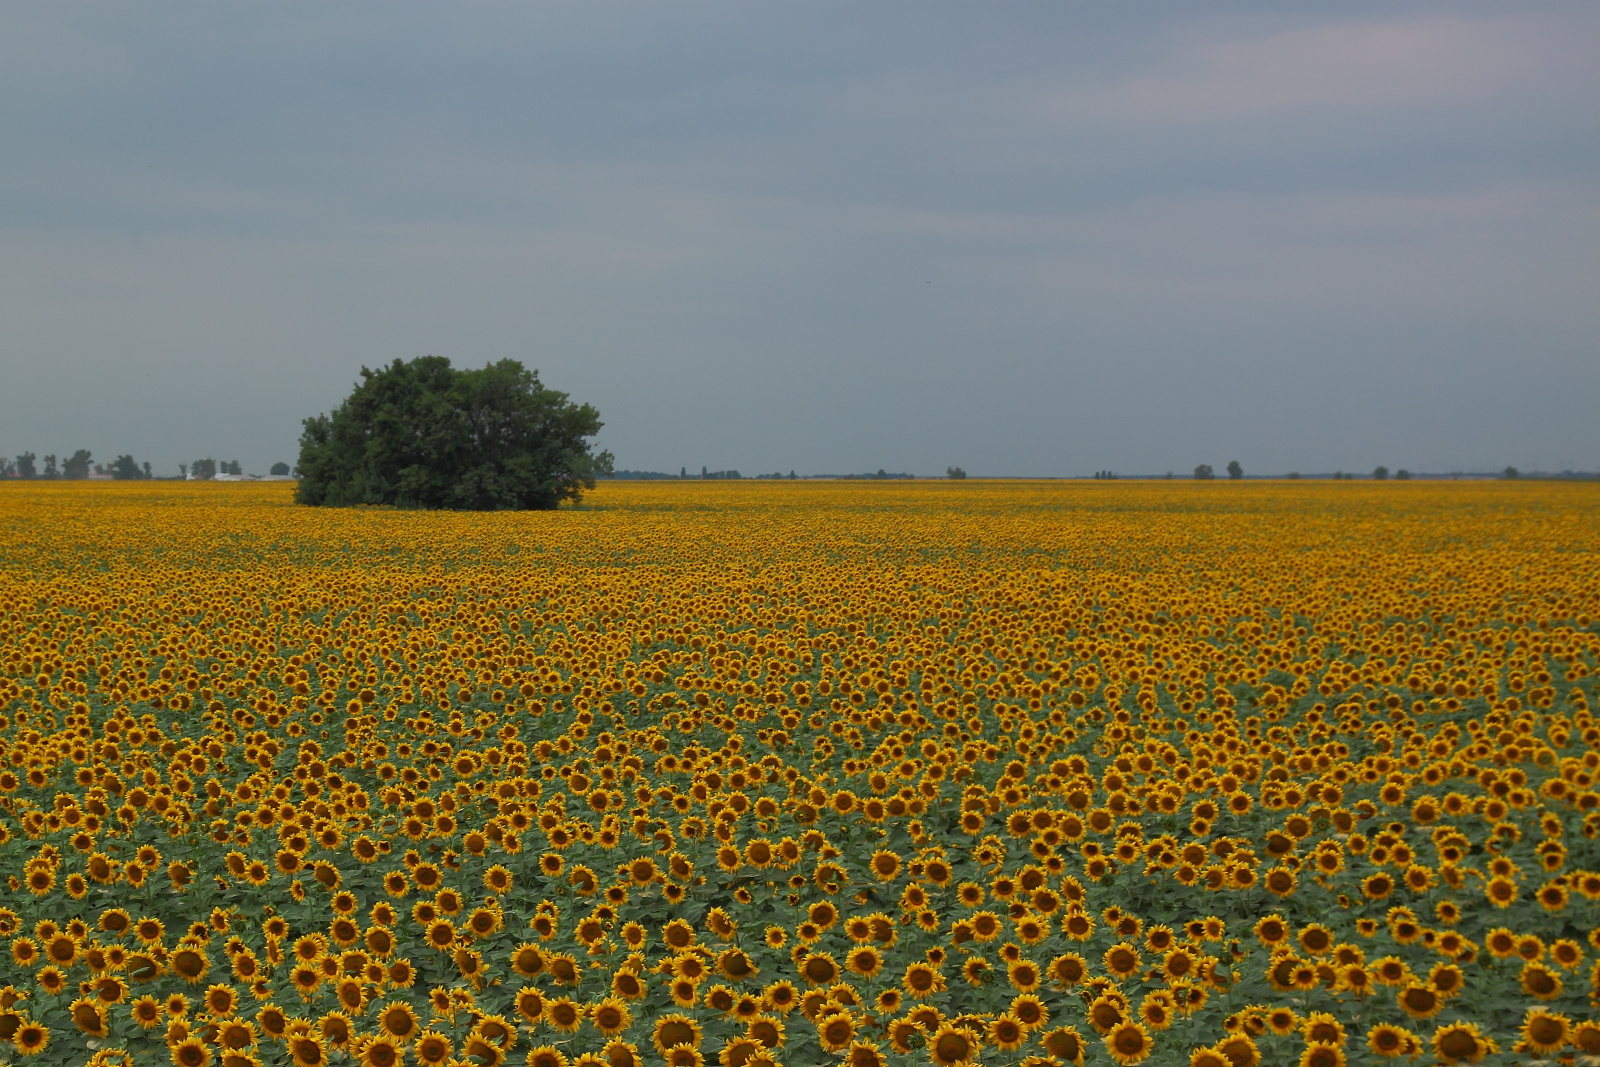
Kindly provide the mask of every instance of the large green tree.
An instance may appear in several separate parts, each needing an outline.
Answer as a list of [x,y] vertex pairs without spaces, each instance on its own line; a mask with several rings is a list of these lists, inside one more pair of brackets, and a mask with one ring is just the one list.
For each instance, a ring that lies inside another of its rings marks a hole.
[[544,387],[537,374],[514,360],[502,360],[480,369],[458,370],[444,357],[426,356],[373,370],[362,367],[362,380],[334,413],[306,419],[301,439],[297,500],[303,504],[333,506],[380,504],[403,507],[483,510],[556,508],[563,500],[577,501],[598,476],[611,473],[612,455],[594,451],[587,440],[603,426],[594,407],[569,401],[567,394]]

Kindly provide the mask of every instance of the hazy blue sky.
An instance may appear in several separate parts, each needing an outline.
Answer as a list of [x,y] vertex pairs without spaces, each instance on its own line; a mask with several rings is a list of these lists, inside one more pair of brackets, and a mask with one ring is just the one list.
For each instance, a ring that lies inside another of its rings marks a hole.
[[942,472],[1030,475],[1179,471],[1238,458],[1248,471],[1600,467],[1600,4],[707,3],[385,3],[5,3],[0,6],[0,453],[130,452],[165,472],[198,455],[241,459],[250,471],[296,456],[300,419],[338,404],[362,366],[434,352],[467,365],[513,356],[603,413],[603,442],[626,468]]

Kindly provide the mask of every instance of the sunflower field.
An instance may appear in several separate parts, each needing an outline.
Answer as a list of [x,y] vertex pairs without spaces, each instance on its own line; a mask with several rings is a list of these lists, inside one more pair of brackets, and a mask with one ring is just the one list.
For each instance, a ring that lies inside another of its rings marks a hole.
[[34,1065],[696,1067],[1115,1064],[1190,1066],[1583,1062],[1600,1055],[1600,625],[1600,492],[1582,484],[971,482],[616,483],[559,512],[470,514],[296,508],[285,485],[29,482],[0,485],[0,1061]]

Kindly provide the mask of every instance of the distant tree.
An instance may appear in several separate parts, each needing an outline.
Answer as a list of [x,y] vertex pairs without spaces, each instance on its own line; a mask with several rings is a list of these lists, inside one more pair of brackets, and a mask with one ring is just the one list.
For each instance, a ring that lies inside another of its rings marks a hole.
[[188,479],[189,464],[180,462],[180,477],[184,479]]
[[122,454],[115,459],[108,470],[113,478],[119,480],[135,480],[146,476],[131,454]]
[[686,467],[680,467],[680,478],[687,478],[687,472]]
[[967,474],[964,469],[958,466],[948,466],[946,473],[948,478],[954,480],[961,480],[966,478]]
[[705,479],[708,474],[707,467],[703,465],[700,478]]
[[232,461],[224,461],[219,464],[219,473],[238,476],[243,474],[242,468],[238,460]]
[[362,381],[331,416],[321,415],[305,420],[298,466],[302,474],[296,498],[302,504],[337,506],[364,504],[479,510],[555,508],[564,500],[576,501],[613,467],[610,452],[594,452],[588,442],[603,426],[594,407],[569,402],[567,394],[544,387],[537,375],[514,360],[503,360],[477,370],[457,370],[443,357],[427,356],[373,370],[362,368]]
[[1373,470],[1373,479],[1380,481],[1387,480],[1389,476],[1389,471],[1386,466],[1380,465]]
[[1410,480],[1412,476],[1408,469],[1402,468],[1396,472],[1395,476],[1397,480]]
[[19,476],[23,478],[33,478],[38,477],[38,472],[35,464],[36,456],[31,452],[26,452],[16,457],[16,469]]
[[44,457],[45,465],[43,473],[43,477],[52,479],[62,477],[57,465],[57,457],[53,454],[48,454]]
[[1210,480],[1214,478],[1214,472],[1212,467],[1208,464],[1199,464],[1194,470],[1193,477],[1197,480]]
[[1243,468],[1237,460],[1231,460],[1227,466],[1227,472],[1231,480],[1238,480],[1243,478]]
[[13,461],[7,458],[0,458],[0,476],[7,477],[11,477],[15,475],[16,471]]
[[796,480],[797,476],[795,470],[792,468],[788,476],[790,480]]
[[212,458],[209,457],[192,461],[190,465],[190,471],[193,478],[197,480],[213,480],[218,471],[217,462]]
[[1173,480],[1174,476],[1174,472],[1170,470],[1165,474],[1165,480]]
[[144,479],[148,480],[153,478],[153,473],[151,465],[147,460],[142,465],[142,473]]
[[1343,480],[1344,476],[1343,471],[1336,471],[1332,478],[1335,480]]
[[1520,472],[1515,466],[1507,466],[1503,472],[1502,477],[1506,479],[1516,479],[1520,477]]
[[1290,480],[1301,480],[1301,474],[1297,471],[1288,472],[1287,478]]
[[92,456],[89,450],[79,449],[63,463],[63,476],[68,479],[85,479],[89,477],[92,465]]
[[290,465],[284,462],[275,462],[270,468],[269,473],[273,476],[285,476],[290,474]]

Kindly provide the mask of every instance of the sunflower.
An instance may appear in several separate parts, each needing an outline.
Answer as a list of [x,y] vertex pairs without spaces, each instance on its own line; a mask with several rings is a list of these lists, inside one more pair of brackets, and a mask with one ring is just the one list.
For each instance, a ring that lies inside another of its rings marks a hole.
[[1102,1035],[1107,1035],[1117,1026],[1127,1020],[1127,1004],[1120,995],[1100,995],[1090,1002],[1087,1013],[1088,1022]]
[[1508,909],[1515,903],[1520,894],[1519,888],[1514,880],[1500,875],[1489,879],[1485,884],[1484,891],[1486,899],[1500,909]]
[[99,1038],[105,1036],[108,1030],[109,1022],[105,1008],[94,998],[85,997],[73,1001],[69,1009],[71,1018],[75,1027],[91,1037]]
[[516,1013],[530,1025],[536,1025],[543,1019],[546,1003],[542,993],[533,986],[524,986],[517,993],[514,1000],[514,1006]]
[[665,1067],[704,1067],[704,1056],[698,1048],[685,1044],[681,1044],[670,1047],[664,1054]]
[[618,969],[612,977],[611,990],[614,995],[630,1001],[643,999],[647,992],[647,984],[643,975],[624,967]]
[[195,946],[185,946],[172,953],[168,964],[172,972],[183,978],[188,984],[195,985],[201,983],[209,969],[210,963],[205,953]]
[[1214,1048],[1234,1067],[1256,1067],[1262,1059],[1259,1049],[1252,1038],[1246,1034],[1236,1033],[1220,1041]]
[[303,1032],[292,1035],[287,1042],[292,1064],[296,1067],[323,1067],[328,1062],[326,1049],[319,1038],[310,1033]]
[[1394,1058],[1408,1053],[1410,1049],[1420,1047],[1420,1039],[1414,1034],[1402,1027],[1391,1024],[1377,1024],[1368,1032],[1366,1045],[1370,1050],[1381,1057]]
[[384,979],[391,987],[403,989],[412,987],[417,973],[408,958],[398,958],[390,961],[384,969]]
[[1107,950],[1103,957],[1107,969],[1118,978],[1125,978],[1140,969],[1142,961],[1137,948],[1133,945],[1126,942],[1120,942]]
[[675,1013],[658,1018],[653,1028],[652,1041],[660,1055],[666,1056],[668,1049],[681,1045],[698,1049],[702,1038],[702,1032],[698,1023],[686,1015]]
[[582,1023],[584,1012],[582,1007],[569,998],[564,997],[546,1001],[544,1009],[544,1020],[557,1030],[566,1033],[576,1032]]
[[782,1022],[778,1019],[763,1015],[758,1015],[749,1019],[746,1025],[746,1034],[767,1049],[780,1047],[785,1041],[785,1029]]
[[1047,1025],[1050,1013],[1044,1003],[1038,996],[1030,993],[1020,993],[1013,998],[1009,1006],[1010,1014],[1015,1017],[1026,1033]]
[[1081,1036],[1076,1029],[1070,1026],[1063,1026],[1052,1030],[1043,1035],[1040,1040],[1042,1046],[1048,1054],[1066,1063],[1081,1067],[1084,1061],[1084,1047]]
[[1006,1051],[1014,1051],[1022,1047],[1027,1035],[1027,1030],[1019,1019],[1011,1012],[1004,1012],[994,1017],[990,1022],[987,1029],[988,1039],[999,1048]]
[[[1483,1036],[1474,1023],[1459,1022],[1439,1026],[1430,1040],[1436,1055],[1446,1064],[1455,1064],[1463,1062],[1477,1063],[1486,1056],[1500,1051],[1495,1042]],[[1412,1044],[1420,1048],[1420,1040],[1408,1034]]]
[[67,983],[66,975],[59,969],[53,966],[47,966],[40,971],[36,979],[42,989],[53,995],[59,995],[65,991]]
[[603,999],[589,1011],[589,1018],[592,1025],[606,1037],[613,1037],[627,1029],[632,1023],[633,1017],[625,1001],[614,997],[608,997]]
[[784,1014],[792,1011],[799,1005],[799,993],[795,986],[787,980],[781,980],[768,984],[762,991],[763,1002],[770,1008]]
[[1008,981],[1017,992],[1032,993],[1037,991],[1041,983],[1041,974],[1038,966],[1027,959],[1015,959],[1008,964],[1007,973]]
[[151,996],[145,995],[134,1000],[130,1006],[130,1014],[134,1021],[143,1029],[151,1029],[160,1024],[163,1012],[160,1004]]
[[856,1022],[847,1012],[837,1012],[817,1019],[818,1039],[824,1050],[830,1052],[839,1052],[845,1049],[856,1037]]
[[1542,1001],[1554,1000],[1562,994],[1563,983],[1559,974],[1539,963],[1529,962],[1523,968],[1520,975],[1520,982],[1523,992]]
[[401,1043],[410,1042],[421,1029],[421,1024],[414,1009],[405,1001],[391,1001],[380,1008],[377,1018],[378,1024],[384,1033]]
[[398,1067],[404,1060],[404,1046],[386,1034],[380,1034],[366,1039],[362,1046],[360,1063],[361,1067]]
[[1139,1014],[1140,1020],[1149,1030],[1162,1031],[1171,1027],[1176,1010],[1175,1000],[1169,991],[1159,990],[1146,996],[1141,1003]]
[[247,1049],[256,1043],[255,1027],[244,1020],[228,1019],[220,1022],[217,1031],[217,1042],[223,1048],[229,1050],[238,1050]]
[[875,977],[882,970],[883,962],[881,954],[874,948],[870,946],[860,946],[851,950],[846,957],[846,966],[849,971],[862,977],[869,978]]
[[1567,1016],[1538,1009],[1529,1009],[1521,1029],[1521,1036],[1529,1050],[1542,1056],[1559,1052],[1572,1041],[1572,1025]]
[[174,1067],[206,1067],[211,1061],[211,1049],[206,1047],[205,1042],[196,1037],[187,1037],[170,1047]]
[[954,1067],[972,1062],[979,1050],[978,1042],[967,1030],[946,1022],[941,1025],[927,1039],[926,1045],[931,1061],[939,1067]]
[[1346,1053],[1340,1045],[1317,1042],[1307,1043],[1298,1063],[1298,1067],[1346,1067]]
[[1137,1022],[1125,1021],[1115,1027],[1103,1037],[1103,1042],[1112,1059],[1119,1064],[1127,1065],[1141,1062],[1149,1056],[1153,1048],[1152,1038],[1144,1026]]

